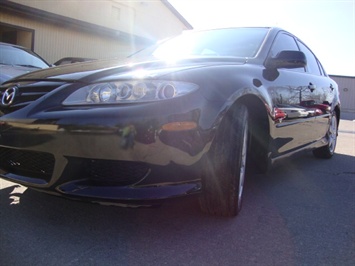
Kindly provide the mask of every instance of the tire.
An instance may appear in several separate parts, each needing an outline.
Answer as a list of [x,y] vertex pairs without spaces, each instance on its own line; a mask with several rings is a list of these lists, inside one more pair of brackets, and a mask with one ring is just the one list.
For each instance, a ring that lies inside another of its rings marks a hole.
[[268,156],[269,135],[267,127],[268,127],[268,121],[267,117],[257,118],[254,116],[253,118],[250,112],[249,115],[249,150],[253,152],[248,154],[247,163],[247,172],[250,174],[264,174],[270,169],[271,165],[271,161]]
[[211,215],[226,216],[232,217],[237,215],[240,211],[242,206],[242,200],[246,169],[247,152],[249,135],[248,128],[248,109],[243,105],[237,105],[222,121],[214,141],[208,154],[205,159],[205,166],[203,170],[202,183],[202,194],[200,198],[200,204],[201,210]]
[[313,151],[314,156],[318,158],[323,158],[328,159],[332,157],[334,153],[336,145],[338,132],[338,124],[336,115],[333,113],[330,119],[330,121],[328,131],[326,137],[329,143],[325,146],[323,146],[314,150]]

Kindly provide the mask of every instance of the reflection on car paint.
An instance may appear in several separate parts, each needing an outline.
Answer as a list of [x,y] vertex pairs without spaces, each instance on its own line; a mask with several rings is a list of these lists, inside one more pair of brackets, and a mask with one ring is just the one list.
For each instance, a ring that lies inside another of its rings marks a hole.
[[[302,150],[312,150],[316,157],[329,158],[334,154],[340,110],[339,95],[336,83],[328,77],[318,60],[298,38],[280,28],[233,28],[188,32],[130,56],[126,61],[110,60],[96,61],[65,65],[38,71],[8,81],[0,86],[0,136],[0,176],[4,179],[65,197],[95,201],[123,201],[141,206],[136,201],[159,200],[200,193],[201,210],[211,214],[234,216],[239,212],[244,183],[251,169],[264,172],[276,161]],[[307,67],[312,60],[318,67],[318,71]],[[15,87],[17,92],[12,95],[9,89]]]
[[121,140],[120,144],[121,148],[126,149],[135,147],[134,146],[134,140],[137,133],[136,129],[135,129],[134,125],[129,125],[120,130],[119,133],[121,136]]

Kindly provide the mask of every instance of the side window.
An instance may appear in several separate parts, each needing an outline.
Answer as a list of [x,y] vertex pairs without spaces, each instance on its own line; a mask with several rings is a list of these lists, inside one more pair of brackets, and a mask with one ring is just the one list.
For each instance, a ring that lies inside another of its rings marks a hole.
[[321,73],[323,76],[327,76],[327,74],[322,65],[319,61],[320,60],[317,60],[319,67],[321,71]]
[[[283,33],[279,34],[278,34],[273,44],[269,54],[270,57],[276,57],[278,53],[285,50],[292,51],[299,51],[296,41],[293,37],[287,34]],[[294,69],[290,69],[290,71],[305,72],[305,69],[303,68],[298,68]]]
[[281,33],[283,34],[279,34],[276,38],[271,49],[270,54],[271,57],[275,57],[278,53],[284,50],[299,51],[299,49],[295,40],[292,36],[285,34]]
[[309,73],[316,75],[321,75],[321,74],[317,59],[316,58],[314,55],[303,43],[299,42],[298,42],[300,49],[305,55],[307,59],[307,69]]

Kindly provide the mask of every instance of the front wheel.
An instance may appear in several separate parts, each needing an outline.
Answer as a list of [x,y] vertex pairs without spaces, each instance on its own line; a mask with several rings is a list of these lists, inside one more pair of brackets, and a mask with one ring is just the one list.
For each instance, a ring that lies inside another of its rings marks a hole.
[[200,204],[202,211],[213,215],[228,216],[236,216],[241,209],[244,184],[246,172],[246,164],[249,132],[248,127],[248,109],[243,105],[237,105],[232,111],[228,113],[222,121],[214,141],[205,162],[205,166],[203,170],[202,183],[202,194],[200,198]]
[[338,127],[337,118],[335,114],[333,113],[331,117],[329,126],[327,134],[328,144],[325,146],[318,148],[314,150],[313,151],[314,156],[320,158],[324,158],[328,159],[332,157],[334,153],[336,145],[338,132]]

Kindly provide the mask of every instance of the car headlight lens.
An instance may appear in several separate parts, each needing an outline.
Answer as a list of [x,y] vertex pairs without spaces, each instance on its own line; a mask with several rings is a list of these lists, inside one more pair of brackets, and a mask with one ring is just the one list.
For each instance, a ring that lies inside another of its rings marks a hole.
[[179,97],[190,93],[197,90],[198,86],[195,84],[185,82],[167,81],[132,81],[128,82],[114,82],[94,84],[80,88],[67,97],[63,102],[64,105],[76,105],[99,104],[132,103],[164,100]]

